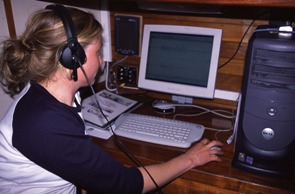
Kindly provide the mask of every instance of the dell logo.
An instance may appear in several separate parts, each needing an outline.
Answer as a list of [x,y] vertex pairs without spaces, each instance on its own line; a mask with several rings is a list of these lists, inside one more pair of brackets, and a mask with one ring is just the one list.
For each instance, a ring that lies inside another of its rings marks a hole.
[[274,131],[270,128],[266,128],[262,130],[262,137],[266,140],[271,140],[274,136]]

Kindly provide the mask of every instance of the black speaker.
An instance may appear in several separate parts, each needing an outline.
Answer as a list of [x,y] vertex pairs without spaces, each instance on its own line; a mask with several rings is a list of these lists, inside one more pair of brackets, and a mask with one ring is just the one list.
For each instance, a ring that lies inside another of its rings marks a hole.
[[256,174],[261,175],[280,178],[293,178],[293,166],[295,154],[295,90],[295,37],[293,33],[281,32],[273,30],[269,27],[259,27],[250,38],[247,50],[244,77],[242,88],[242,98],[236,140],[234,157],[232,161],[232,165],[237,168],[249,171]]
[[75,28],[71,17],[68,11],[63,5],[57,4],[54,4],[46,6],[46,9],[50,9],[52,10],[58,15],[62,22],[64,27],[67,38],[67,42],[64,46],[60,55],[59,62],[65,67],[73,70],[73,78],[76,82],[77,80],[77,69],[80,65],[84,64],[86,60],[86,56],[85,52],[83,48],[79,43],[77,39],[77,36]]

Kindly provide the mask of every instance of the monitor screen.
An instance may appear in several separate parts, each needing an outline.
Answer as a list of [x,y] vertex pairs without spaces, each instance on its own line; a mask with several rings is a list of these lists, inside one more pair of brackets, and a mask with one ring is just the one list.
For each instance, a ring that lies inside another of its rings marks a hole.
[[206,98],[213,98],[214,94],[217,71],[220,47],[221,43],[222,30],[218,29],[170,25],[145,25],[144,30],[139,74],[138,87],[144,89],[168,93],[177,95],[186,96]]

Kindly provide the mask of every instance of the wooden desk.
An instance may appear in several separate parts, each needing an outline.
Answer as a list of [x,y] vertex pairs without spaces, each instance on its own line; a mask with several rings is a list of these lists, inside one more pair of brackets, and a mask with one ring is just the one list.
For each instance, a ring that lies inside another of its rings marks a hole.
[[[223,194],[240,193],[276,193],[280,194],[289,193],[295,193],[295,179],[291,180],[281,180],[258,176],[232,167],[231,163],[234,151],[234,144],[229,145],[225,143],[226,139],[231,135],[231,132],[224,132],[217,135],[218,139],[225,144],[223,149],[224,153],[223,160],[221,163],[213,162],[203,166],[191,170],[164,187],[162,191],[166,194],[176,194],[217,193]],[[139,160],[145,165],[160,163],[168,160],[186,151],[185,149],[175,148],[147,143],[124,138],[120,138],[122,141]],[[108,140],[105,140],[94,138],[93,141],[100,146],[111,155],[119,161],[128,166],[134,165],[133,162],[114,144],[113,137]],[[177,117],[177,118],[202,124],[205,126],[219,128],[226,128],[229,121],[225,119],[208,114],[200,117]],[[171,118],[174,115],[162,115],[154,112],[151,107],[151,103],[146,103],[137,109],[135,112],[143,114],[156,115],[163,117],[167,117]],[[205,130],[204,138],[215,139],[215,132]],[[177,108],[177,112],[187,111],[187,108]]]

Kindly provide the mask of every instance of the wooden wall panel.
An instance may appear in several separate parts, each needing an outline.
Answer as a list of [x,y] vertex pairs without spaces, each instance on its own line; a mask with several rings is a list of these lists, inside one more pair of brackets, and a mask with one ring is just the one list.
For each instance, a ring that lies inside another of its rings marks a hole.
[[[239,43],[250,25],[249,30],[245,36],[239,49],[235,57],[228,63],[218,70],[217,83],[216,88],[221,89],[240,92],[244,70],[245,57],[247,48],[248,41],[256,27],[260,25],[266,25],[269,21],[261,20],[255,21],[252,26],[250,26],[253,20],[241,18],[211,17],[198,16],[190,14],[183,14],[177,13],[177,14],[162,12],[151,12],[139,10],[131,6],[130,9],[122,9],[117,3],[111,10],[111,22],[112,40],[114,40],[114,14],[123,14],[140,15],[143,19],[143,24],[166,24],[181,25],[205,27],[218,28],[223,30],[222,42],[219,63],[221,66],[232,57],[238,48]],[[203,101],[207,104],[215,106],[217,104],[223,104],[224,102],[217,99],[211,100],[206,100],[198,99],[198,103]],[[134,56],[127,58],[127,61],[139,64],[139,57]],[[116,54],[114,51],[114,41],[113,44],[113,53],[114,61],[116,61],[124,57],[124,56]],[[161,98],[164,96],[169,99],[169,96],[159,94]],[[156,96],[158,94],[152,94]]]
[[16,38],[16,32],[14,22],[12,9],[11,2],[10,0],[3,0],[3,5],[4,3],[5,10],[7,21],[8,27],[10,38]]

